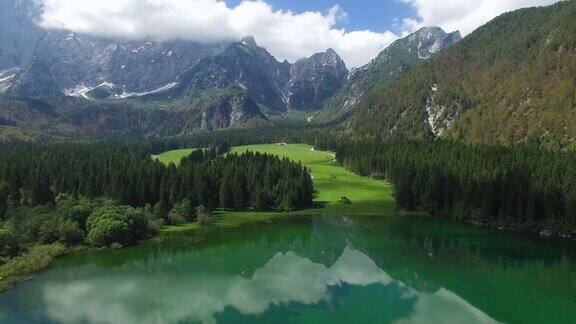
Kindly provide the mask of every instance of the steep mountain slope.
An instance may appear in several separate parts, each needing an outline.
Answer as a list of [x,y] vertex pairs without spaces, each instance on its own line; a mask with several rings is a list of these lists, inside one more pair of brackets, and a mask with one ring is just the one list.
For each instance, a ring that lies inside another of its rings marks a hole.
[[241,89],[228,89],[230,90],[195,99],[194,108],[170,109],[148,109],[138,108],[129,101],[99,102],[88,101],[82,98],[70,97],[31,98],[7,96],[0,96],[0,134],[4,135],[7,130],[13,132],[17,130],[24,133],[30,133],[29,137],[40,137],[63,138],[92,138],[118,136],[150,137],[155,136],[173,136],[201,131],[209,131],[233,127],[244,127],[265,122],[266,118],[252,99]]
[[447,33],[439,27],[425,27],[393,43],[385,49],[373,60],[367,65],[357,69],[352,72],[349,79],[340,91],[330,100],[325,104],[328,114],[324,117],[330,119],[337,117],[346,112],[357,103],[368,90],[395,80],[400,76],[408,72],[416,65],[438,54],[457,42],[461,39],[460,32]]
[[31,22],[35,19],[38,12],[38,7],[33,1],[27,0],[2,0],[0,3],[0,71],[5,71],[16,68],[23,65],[33,57],[36,46],[42,34],[42,30]]
[[117,98],[122,98],[146,94],[171,84],[175,84],[179,75],[182,71],[190,68],[203,58],[221,51],[225,44],[202,44],[186,41],[157,42],[116,39],[107,39],[75,34],[67,31],[42,29],[36,22],[41,13],[42,7],[32,0],[1,0],[0,8],[0,91],[7,91],[14,94],[29,96],[52,96],[57,94],[74,95],[80,96],[102,84],[114,85],[117,92]]
[[258,46],[253,37],[246,37],[240,41],[232,43],[222,52],[205,58],[183,75],[179,85],[170,96],[178,98],[189,93],[196,93],[212,89],[222,89],[234,85],[244,88],[248,93],[266,112],[275,114],[293,110],[319,109],[324,101],[341,88],[347,78],[348,72],[342,59],[331,49],[324,53],[318,53],[308,58],[302,59],[293,64],[286,61],[279,62],[263,48]]
[[264,49],[257,46],[256,41],[251,37],[247,37],[238,42],[231,43],[225,50],[218,54],[205,58],[181,77],[181,82],[177,90],[177,97],[190,92],[195,93],[212,89],[224,89],[232,85],[236,85],[246,90],[251,97],[260,105],[268,108],[274,112],[282,112],[286,110],[287,99],[283,91],[282,85],[288,81],[290,68],[289,62],[280,63]]
[[473,143],[507,143],[532,140],[538,140],[549,146],[564,147],[576,141],[576,30],[576,1],[566,1],[549,7],[524,9],[502,15],[474,32],[442,54],[417,67],[396,82],[374,90],[362,100],[347,123],[356,133],[374,135],[381,137],[406,136],[424,138],[443,136]]
[[[27,96],[49,102],[57,112],[66,111],[66,100],[57,97],[79,97],[82,107],[121,107],[126,111],[147,110],[146,114],[153,110],[171,110],[170,114],[188,116],[184,127],[174,129],[178,132],[196,129],[211,130],[229,127],[253,118],[266,119],[264,113],[273,115],[282,114],[290,110],[317,109],[345,83],[348,71],[339,56],[331,50],[294,63],[279,62],[251,37],[227,44],[202,44],[179,40],[160,42],[100,38],[58,30],[45,30],[37,24],[42,11],[41,4],[33,0],[1,0],[0,8],[0,93],[8,93],[13,103],[15,98],[25,101]],[[4,104],[0,108],[0,115],[7,115],[5,122],[28,127],[33,130],[33,123],[22,124],[15,111]],[[100,114],[113,114],[113,110],[99,109]],[[107,133],[107,127],[100,122],[98,127]],[[142,114],[133,114],[139,124]],[[50,125],[64,125],[58,120]],[[21,113],[26,116],[29,112],[24,108]],[[56,112],[54,118],[63,117]],[[20,102],[17,106],[28,107]],[[81,116],[87,111],[80,110]],[[55,108],[54,104],[64,104]]]
[[296,110],[316,110],[322,107],[325,101],[333,96],[343,87],[347,80],[349,73],[344,62],[333,49],[329,49],[325,52],[315,54],[307,59],[302,59],[296,62],[292,67],[290,75],[290,81],[286,88],[289,95],[289,106]]

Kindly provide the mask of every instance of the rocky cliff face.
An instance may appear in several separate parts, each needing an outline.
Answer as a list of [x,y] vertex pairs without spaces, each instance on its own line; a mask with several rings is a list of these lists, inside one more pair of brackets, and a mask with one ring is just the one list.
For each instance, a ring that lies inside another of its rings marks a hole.
[[428,27],[420,29],[416,32],[396,41],[384,50],[373,60],[365,66],[357,69],[352,72],[348,81],[334,98],[327,103],[327,108],[333,111],[331,118],[345,113],[352,107],[356,105],[365,93],[376,85],[382,85],[392,81],[411,70],[415,65],[436,55],[455,43],[459,41],[461,37],[459,32],[447,33],[438,27]]
[[289,95],[289,107],[296,110],[316,110],[320,108],[326,100],[330,98],[342,88],[346,82],[349,73],[344,62],[334,50],[330,49],[325,52],[315,54],[309,58],[297,61],[292,67],[290,75],[290,79],[286,91]]
[[28,0],[2,0],[0,3],[0,71],[4,71],[24,66],[29,62],[34,55],[35,50],[43,32],[40,28],[33,23],[36,18],[40,8],[32,1]]
[[149,100],[176,101],[191,96],[197,96],[211,90],[223,90],[231,86],[243,88],[261,110],[269,114],[281,114],[289,110],[319,109],[324,101],[340,89],[347,77],[348,72],[343,62],[333,50],[318,54],[293,64],[278,61],[251,37],[227,44],[202,44],[186,41],[157,42],[99,38],[60,30],[44,30],[36,23],[43,9],[32,0],[5,0],[0,3],[0,62],[0,91],[23,96],[37,96],[41,97],[64,96],[78,97],[93,101],[120,100],[134,98]]
[[0,7],[0,74],[10,71],[10,80],[6,79],[7,75],[0,77],[0,90],[20,95],[51,96],[58,92],[65,95],[76,95],[81,96],[103,84],[113,85],[119,93],[115,99],[119,99],[146,94],[174,83],[182,72],[192,67],[200,60],[221,50],[225,44],[202,44],[185,41],[172,41],[163,43],[147,41],[134,41],[119,39],[106,39],[76,34],[61,30],[44,30],[36,23],[42,8],[32,0],[1,0]]
[[225,50],[218,54],[206,58],[202,60],[182,78],[179,88],[178,95],[214,89],[221,89],[234,85],[245,89],[255,102],[262,107],[265,112],[278,114],[291,110],[302,110],[319,109],[324,101],[338,91],[345,82],[348,72],[342,59],[331,49],[324,53],[318,53],[309,58],[302,59],[293,64],[286,61],[279,62],[263,48],[258,46],[253,37],[248,37],[240,41],[230,44]]
[[207,108],[202,112],[201,129],[204,131],[212,131],[236,126],[256,118],[261,119],[265,119],[258,106],[246,93],[238,93],[238,94],[226,96],[221,100]]
[[257,46],[253,37],[247,37],[238,42],[231,43],[220,53],[208,57],[200,61],[197,65],[182,76],[177,95],[181,96],[190,93],[196,93],[213,89],[224,89],[230,86],[236,86],[246,90],[250,97],[263,108],[270,112],[279,113],[286,111],[287,100],[281,84],[287,82],[290,66],[288,62],[280,63],[264,49]]

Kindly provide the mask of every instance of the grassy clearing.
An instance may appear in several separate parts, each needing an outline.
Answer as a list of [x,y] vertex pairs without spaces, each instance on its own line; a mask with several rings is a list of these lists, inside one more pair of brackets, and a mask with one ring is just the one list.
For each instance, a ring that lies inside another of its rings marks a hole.
[[53,244],[36,246],[31,248],[29,252],[23,255],[10,259],[4,264],[0,266],[0,292],[2,292],[12,288],[22,276],[34,273],[48,266],[54,258],[58,257],[64,254],[68,250],[61,244],[55,243]]
[[178,166],[182,158],[190,154],[194,149],[181,149],[179,150],[170,151],[162,153],[158,156],[157,157],[159,161],[165,164],[173,163]]
[[[311,169],[314,179],[315,188],[318,193],[316,201],[324,205],[324,208],[302,211],[298,212],[306,214],[311,213],[358,215],[371,215],[390,214],[395,211],[395,204],[391,187],[388,183],[360,176],[348,171],[335,161],[335,155],[331,152],[314,151],[311,146],[303,144],[291,144],[287,145],[258,145],[238,147],[233,150],[237,152],[254,151],[277,155],[281,157],[286,157],[294,161],[299,161],[304,165]],[[348,197],[352,203],[348,206],[339,202],[341,197]]]
[[[323,207],[296,212],[291,214],[317,215],[321,214],[336,215],[388,215],[395,212],[395,203],[390,185],[385,182],[359,176],[348,171],[336,162],[334,153],[330,152],[315,151],[311,146],[303,144],[293,144],[283,145],[268,144],[237,147],[232,152],[241,153],[248,151],[266,153],[288,158],[294,161],[299,161],[311,170],[317,192],[316,202]],[[277,218],[291,215],[284,213],[258,212],[229,212],[219,211],[216,216],[217,220],[216,226],[231,227],[250,222],[261,221],[267,221]],[[178,162],[186,155],[190,154],[191,150],[178,150],[164,153],[159,158],[163,163]],[[162,233],[173,233],[197,230],[201,228],[196,222],[181,226],[168,226],[163,229]],[[340,202],[340,197],[347,197],[352,204],[344,204]]]

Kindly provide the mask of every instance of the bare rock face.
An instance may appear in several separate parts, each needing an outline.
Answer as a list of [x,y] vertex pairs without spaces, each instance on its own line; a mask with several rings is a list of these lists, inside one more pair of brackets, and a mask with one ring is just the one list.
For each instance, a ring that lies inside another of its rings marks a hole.
[[[346,82],[349,72],[341,58],[331,49],[300,60],[293,64],[286,61],[280,62],[265,49],[259,46],[252,36],[236,42],[216,44],[204,44],[179,40],[163,42],[102,38],[62,30],[44,29],[37,24],[42,11],[41,4],[34,0],[1,0],[0,5],[0,91],[25,97],[61,98],[80,98],[83,105],[120,104],[137,109],[141,104],[162,110],[165,105],[176,106],[178,111],[188,111],[180,114],[188,128],[198,127],[207,130],[226,128],[256,116],[279,115],[292,110],[312,110],[322,108],[325,102],[341,89]],[[103,115],[113,113],[112,109],[99,109],[100,120],[112,121]],[[127,108],[133,118],[144,118],[142,114]],[[177,116],[163,112],[146,116],[170,116],[171,120]],[[106,127],[100,121],[97,127]],[[204,98],[199,100],[189,98]]]
[[265,108],[267,112],[275,114],[281,113],[291,110],[301,110],[320,109],[325,100],[341,89],[347,79],[348,71],[342,59],[331,49],[324,53],[318,53],[309,58],[302,59],[293,64],[286,61],[282,62],[277,61],[266,49],[259,47],[253,37],[247,37],[240,41],[231,44],[221,53],[206,58],[201,61],[182,78],[180,93],[204,91],[210,89],[220,89],[233,85],[239,86],[247,91],[256,103]]
[[251,98],[245,94],[237,94],[228,96],[216,102],[211,106],[204,109],[202,113],[201,128],[204,131],[211,131],[223,129],[239,125],[251,119],[258,118],[265,119],[258,106]]
[[436,97],[438,90],[438,84],[431,85],[429,96],[426,99],[426,103],[425,108],[427,116],[427,121],[430,127],[431,132],[437,137],[442,136],[452,125],[456,120],[462,111],[462,105],[458,102],[453,102],[448,105],[441,105],[436,102]]
[[293,65],[291,70],[290,81],[287,88],[290,98],[289,104],[290,108],[297,110],[316,110],[322,107],[323,103],[341,89],[346,82],[349,73],[344,62],[334,50],[330,49],[325,52],[315,54],[309,58],[300,60]]

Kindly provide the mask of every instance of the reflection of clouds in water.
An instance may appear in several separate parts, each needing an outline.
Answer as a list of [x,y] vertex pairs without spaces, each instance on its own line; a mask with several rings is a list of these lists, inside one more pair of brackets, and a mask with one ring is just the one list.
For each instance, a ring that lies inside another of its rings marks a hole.
[[[251,279],[215,273],[165,274],[157,274],[153,276],[129,274],[125,279],[111,276],[82,280],[65,284],[50,284],[45,287],[44,298],[48,313],[55,320],[65,322],[152,323],[163,322],[174,322],[191,319],[206,322],[215,322],[214,316],[230,306],[247,315],[258,315],[263,313],[272,305],[284,305],[293,302],[310,305],[330,300],[330,287],[346,284],[352,285],[389,284],[394,281],[366,255],[362,252],[346,248],[342,255],[332,267],[328,268],[290,252],[284,254],[278,253],[263,267],[255,271]],[[471,318],[471,322],[483,322],[489,318],[457,296],[445,290],[441,290],[435,294],[419,295],[415,310],[424,315],[437,313],[444,315],[445,309],[452,308],[458,312],[458,320]],[[435,311],[438,296],[442,299],[442,311]],[[420,320],[419,314],[414,314],[412,320]],[[412,289],[409,298],[418,294]]]
[[412,323],[420,323],[424,324],[435,323],[497,323],[491,318],[480,310],[471,305],[466,301],[455,294],[443,288],[439,290],[432,294],[423,293],[418,295],[418,302],[415,304],[413,312],[409,319],[402,319],[394,322],[397,324]]

